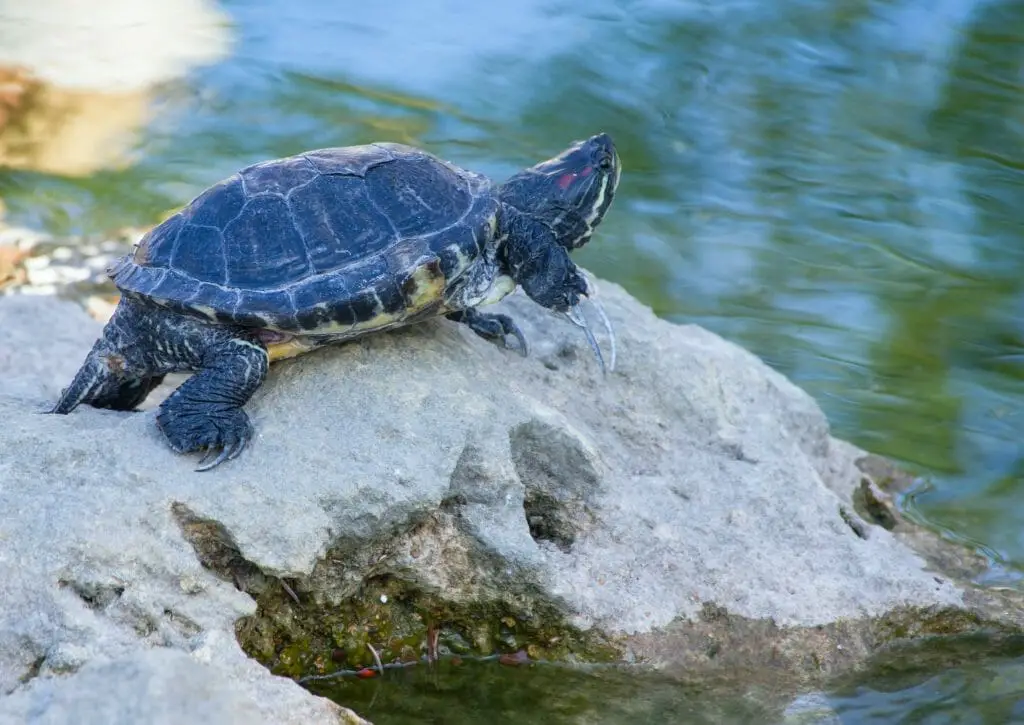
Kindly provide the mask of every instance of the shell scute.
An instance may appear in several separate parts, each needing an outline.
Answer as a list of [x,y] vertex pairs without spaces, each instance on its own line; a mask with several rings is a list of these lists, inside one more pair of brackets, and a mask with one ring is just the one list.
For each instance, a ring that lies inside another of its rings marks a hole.
[[159,225],[147,232],[139,242],[132,257],[133,261],[138,265],[163,267],[169,265],[174,249],[174,245],[185,222],[183,215],[179,213],[169,218]]
[[414,237],[435,232],[457,222],[465,216],[470,207],[472,199],[464,179],[447,166],[427,158],[406,161],[401,164],[384,164],[369,170],[365,178],[366,189],[375,206],[385,215],[396,230],[399,237]]
[[[253,290],[278,287],[310,275],[314,270],[307,254],[307,246],[295,225],[284,198],[277,195],[260,195],[248,200],[245,211],[224,228],[223,255],[227,263],[227,283],[236,287]],[[190,243],[197,257],[209,258],[217,254],[213,248],[204,249]]]
[[446,234],[444,239],[445,245],[437,251],[442,271],[446,278],[450,280],[457,278],[480,252],[478,244],[478,231],[467,226],[452,229]]
[[443,302],[445,289],[448,281],[443,271],[440,259],[436,257],[430,257],[422,261],[409,272],[401,284],[405,313],[410,316],[438,306]]
[[[335,323],[336,313],[334,301],[349,299],[352,293],[341,277],[337,275],[325,275],[314,277],[295,287],[291,293],[291,298],[296,314],[296,326],[299,330],[310,332],[325,328]],[[347,325],[354,324],[354,317],[343,321]]]
[[217,284],[225,283],[226,267],[224,251],[224,239],[220,230],[214,227],[185,224],[181,233],[186,236],[188,243],[175,245],[170,261],[170,266],[198,280],[209,280]]
[[319,176],[319,172],[307,158],[300,156],[295,156],[275,161],[258,163],[238,172],[244,184],[245,192],[249,197],[266,193],[284,196]]
[[292,324],[290,312],[291,302],[286,291],[263,291],[249,290],[239,293],[238,304],[233,313],[234,324],[239,324],[250,327],[272,329],[285,329]]
[[363,177],[369,168],[396,159],[396,154],[400,155],[417,150],[397,144],[367,144],[345,147],[326,148],[307,152],[301,155],[321,174],[340,175]]
[[180,213],[186,223],[196,226],[204,226],[224,230],[229,223],[241,214],[246,202],[246,195],[239,175],[237,174],[224,181],[217,183],[202,193]]
[[371,202],[364,182],[361,178],[341,176],[321,176],[288,196],[291,223],[305,242],[313,273],[319,274],[337,269],[357,258],[378,253],[394,243],[397,237],[394,227],[386,216]]

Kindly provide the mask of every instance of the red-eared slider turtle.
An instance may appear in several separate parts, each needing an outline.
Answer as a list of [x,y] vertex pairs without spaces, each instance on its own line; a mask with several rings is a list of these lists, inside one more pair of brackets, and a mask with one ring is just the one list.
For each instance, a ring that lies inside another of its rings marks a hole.
[[416,148],[390,143],[323,149],[252,165],[212,187],[146,234],[131,254],[118,261],[109,272],[123,298],[74,379],[50,413],[68,414],[81,403],[118,410],[133,410],[169,372],[196,372],[159,406],[156,422],[175,452],[207,451],[198,470],[206,470],[238,455],[253,435],[244,406],[264,380],[270,363],[332,343],[442,315],[464,324],[481,336],[504,346],[512,335],[526,354],[525,338],[509,316],[478,311],[480,306],[498,301],[519,286],[539,305],[563,313],[583,328],[600,362],[600,351],[577,306],[593,290],[568,253],[587,242],[611,205],[621,173],[618,156],[610,136],[602,134],[575,143],[556,157],[519,172],[500,186]]

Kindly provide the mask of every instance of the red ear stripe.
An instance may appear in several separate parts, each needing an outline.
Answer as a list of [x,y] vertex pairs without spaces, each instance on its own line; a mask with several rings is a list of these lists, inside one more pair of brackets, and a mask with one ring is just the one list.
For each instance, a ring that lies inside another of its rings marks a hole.
[[565,189],[569,187],[573,182],[577,175],[574,173],[568,173],[563,175],[558,179],[557,183],[560,189]]

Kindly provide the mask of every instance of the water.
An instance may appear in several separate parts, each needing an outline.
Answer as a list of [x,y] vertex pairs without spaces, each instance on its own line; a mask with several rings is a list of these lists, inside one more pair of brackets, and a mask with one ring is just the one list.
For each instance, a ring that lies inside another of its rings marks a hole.
[[[411,725],[415,724],[474,725],[483,721],[493,725],[578,725],[582,723],[645,725],[734,725],[752,723],[771,725],[931,725],[1004,724],[1024,722],[1024,643],[1016,641],[991,659],[937,672],[911,657],[877,663],[872,675],[860,675],[830,693],[813,693],[793,699],[788,690],[765,683],[741,694],[723,695],[722,688],[709,684],[682,683],[659,675],[638,676],[613,669],[597,669],[585,672],[563,667],[504,667],[495,662],[453,664],[442,662],[435,670],[421,666],[387,673],[387,681],[346,679],[314,683],[313,691],[347,704],[380,725]],[[960,655],[969,663],[982,641],[944,645],[942,656]]]
[[[71,0],[0,1],[0,161],[15,168],[0,175],[0,193],[11,221],[74,234],[150,222],[245,163],[314,147],[387,139],[416,144],[498,179],[600,129],[613,134],[626,167],[618,199],[597,240],[577,256],[597,274],[621,283],[666,319],[701,324],[756,352],[817,397],[838,435],[916,468],[926,481],[906,502],[909,513],[979,547],[992,558],[989,582],[1016,586],[1024,565],[1024,507],[1018,505],[1024,480],[1024,314],[1024,3],[935,0],[612,1],[522,0],[500,3],[398,0],[376,5],[310,0],[210,3],[198,0],[169,5],[112,0],[87,18]],[[844,695],[843,722],[1004,722],[969,705],[995,687],[1002,702],[1020,701],[1019,663],[938,675],[926,688],[886,698],[866,690]],[[50,82],[20,95],[4,85],[11,65],[26,64]],[[976,715],[959,720],[939,707],[920,717],[900,714],[949,699]]]
[[343,680],[312,685],[313,692],[342,701],[379,725],[476,725],[485,722],[489,725],[580,725],[584,723],[601,723],[714,725],[763,722],[768,710],[753,697],[720,698],[712,688],[681,684],[675,680],[658,676],[638,677],[611,669],[585,672],[569,668],[545,666],[509,667],[493,662],[452,664],[443,660],[432,668],[421,666],[387,673],[387,680]]

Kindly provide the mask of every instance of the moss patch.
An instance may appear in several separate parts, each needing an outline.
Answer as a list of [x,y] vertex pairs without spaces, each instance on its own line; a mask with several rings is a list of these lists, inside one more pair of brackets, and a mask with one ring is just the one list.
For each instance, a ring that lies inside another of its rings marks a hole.
[[[205,567],[257,600],[257,613],[237,620],[235,633],[244,651],[276,674],[294,678],[376,666],[375,650],[383,664],[417,661],[427,654],[480,656],[525,652],[531,660],[566,661],[596,663],[619,661],[622,649],[597,631],[583,631],[568,624],[556,606],[526,586],[504,587],[484,580],[478,572],[496,570],[495,562],[478,562],[473,585],[480,597],[469,597],[418,584],[393,572],[374,573],[388,557],[387,545],[338,543],[305,579],[282,579],[265,573],[242,556],[231,535],[217,522],[199,517],[180,503],[171,508],[186,538],[191,542]],[[401,536],[390,541],[401,545]]]
[[275,673],[295,678],[312,674],[327,674],[343,669],[358,669],[375,666],[374,648],[383,664],[417,661],[432,651],[440,655],[453,654],[476,656],[524,651],[534,660],[609,662],[619,659],[619,650],[596,634],[582,632],[566,625],[552,607],[525,600],[519,608],[507,602],[456,604],[423,591],[392,575],[367,579],[355,594],[336,604],[318,603],[315,593],[297,603],[282,589],[277,592],[269,589],[257,598],[258,612],[237,622],[236,633],[244,650]]

